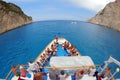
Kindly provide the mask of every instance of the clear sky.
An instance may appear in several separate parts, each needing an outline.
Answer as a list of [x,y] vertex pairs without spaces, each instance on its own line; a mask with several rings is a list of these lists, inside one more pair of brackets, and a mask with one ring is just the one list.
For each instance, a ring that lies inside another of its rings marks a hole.
[[4,1],[13,3],[18,5],[24,12],[26,14],[30,16],[32,16],[32,17],[34,21],[49,20],[76,20],[85,21],[92,17],[96,14],[97,14],[97,12],[104,8],[106,4],[112,1],[115,1],[113,0],[4,0]]

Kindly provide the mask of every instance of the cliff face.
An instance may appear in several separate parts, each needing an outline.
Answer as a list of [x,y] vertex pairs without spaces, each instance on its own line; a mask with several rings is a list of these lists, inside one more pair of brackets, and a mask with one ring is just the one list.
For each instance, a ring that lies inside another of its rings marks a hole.
[[110,2],[110,3],[106,5],[106,7],[102,10],[94,17],[87,21],[91,23],[92,23],[106,26],[117,30],[120,31],[120,0],[116,0],[115,2]]
[[21,9],[19,7],[12,3],[7,3],[3,1],[0,0],[0,34],[7,31],[21,26],[32,22],[32,17],[25,15]]

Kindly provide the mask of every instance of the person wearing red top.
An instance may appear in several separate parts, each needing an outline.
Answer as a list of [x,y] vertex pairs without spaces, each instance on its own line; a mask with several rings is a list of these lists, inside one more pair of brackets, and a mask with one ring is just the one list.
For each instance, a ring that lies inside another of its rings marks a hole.
[[20,74],[22,77],[26,77],[27,72],[22,65],[21,67],[20,65]]

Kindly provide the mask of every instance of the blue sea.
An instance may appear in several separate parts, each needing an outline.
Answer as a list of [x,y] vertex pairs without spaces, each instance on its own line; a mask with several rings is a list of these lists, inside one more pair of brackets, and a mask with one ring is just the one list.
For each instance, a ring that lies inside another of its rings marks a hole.
[[[95,64],[103,64],[105,60],[106,60],[111,56],[120,61],[120,32],[118,32],[112,29],[101,26],[79,21],[65,20],[56,20],[51,21],[44,21],[34,22],[32,23],[16,29],[12,30],[0,35],[0,78],[5,78],[8,73],[10,70],[12,65],[25,64],[29,61],[32,60],[34,61],[35,59],[39,54],[47,45],[55,36],[64,37],[74,45],[82,55],[86,55],[91,57],[93,60]],[[116,77],[120,77],[120,72],[118,73],[117,73]],[[111,69],[115,70],[114,69],[115,65],[111,66]]]

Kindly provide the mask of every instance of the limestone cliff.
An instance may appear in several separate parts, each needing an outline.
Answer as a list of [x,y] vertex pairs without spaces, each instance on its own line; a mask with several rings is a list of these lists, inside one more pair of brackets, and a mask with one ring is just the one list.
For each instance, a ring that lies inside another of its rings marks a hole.
[[7,31],[21,26],[32,22],[32,18],[29,16],[25,15],[21,9],[19,7],[12,3],[7,3],[1,0],[0,1],[0,34]]
[[94,17],[87,21],[95,24],[103,25],[117,30],[120,31],[120,0],[116,0],[115,2],[110,2],[110,3],[106,5],[106,7],[102,10]]

